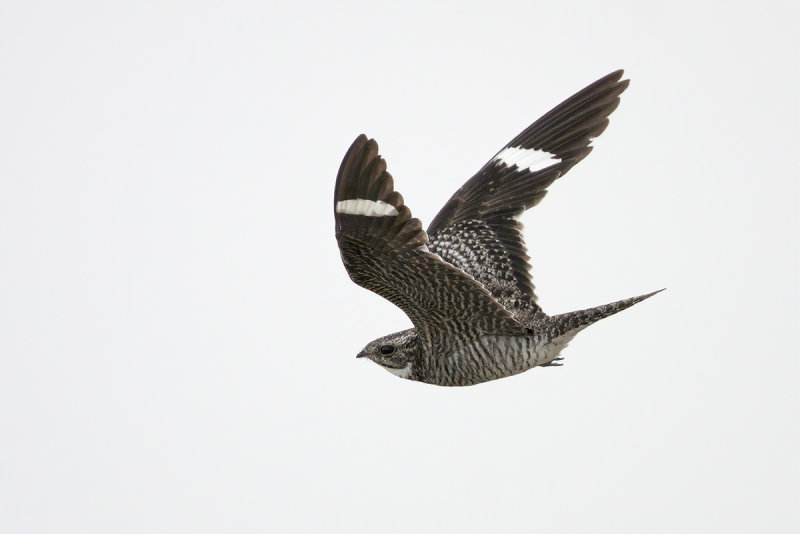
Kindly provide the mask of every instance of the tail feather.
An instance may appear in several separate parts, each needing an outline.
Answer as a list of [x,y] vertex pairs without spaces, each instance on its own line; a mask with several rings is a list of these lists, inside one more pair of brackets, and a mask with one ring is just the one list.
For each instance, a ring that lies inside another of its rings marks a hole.
[[563,332],[584,328],[600,320],[610,316],[628,308],[664,290],[665,288],[650,293],[617,301],[607,304],[583,310],[570,312],[551,317],[551,322]]

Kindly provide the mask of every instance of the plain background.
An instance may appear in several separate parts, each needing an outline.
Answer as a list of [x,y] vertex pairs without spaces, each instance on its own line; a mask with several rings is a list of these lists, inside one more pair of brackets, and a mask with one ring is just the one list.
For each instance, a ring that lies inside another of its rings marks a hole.
[[[165,2],[3,2],[0,22],[0,533],[422,532],[797,532],[800,527],[798,372],[798,48],[797,2],[421,2],[389,3]],[[332,193],[337,168],[350,142],[362,131],[377,139],[398,187],[416,216],[428,222],[449,196],[501,146],[544,112],[595,79],[619,67],[633,81],[592,155],[552,187],[544,202],[523,217],[540,304],[552,314],[592,306],[667,286],[669,290],[580,334],[565,352],[565,364],[470,388],[441,388],[400,380],[355,355],[370,339],[411,325],[390,303],[349,282],[333,236]]]

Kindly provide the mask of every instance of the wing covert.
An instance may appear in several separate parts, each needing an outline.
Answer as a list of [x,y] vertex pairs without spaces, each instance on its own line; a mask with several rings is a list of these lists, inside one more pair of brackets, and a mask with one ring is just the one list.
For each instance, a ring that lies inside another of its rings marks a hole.
[[522,236],[522,224],[517,220],[523,212],[539,203],[546,194],[549,186],[590,153],[592,139],[600,135],[609,124],[608,117],[619,105],[619,96],[628,86],[628,80],[620,81],[624,71],[618,70],[596,81],[557,106],[529,126],[507,144],[450,198],[434,219],[428,229],[430,250],[474,277],[484,285],[501,304],[523,320],[539,311],[530,274],[529,258]]
[[386,169],[386,163],[378,154],[378,144],[362,134],[354,142],[345,156],[340,168],[335,187],[334,204],[336,235],[344,265],[354,282],[382,296],[399,307],[408,315],[424,341],[441,349],[453,339],[468,340],[485,332],[515,334],[525,333],[527,329],[516,321],[495,300],[485,288],[473,278],[429,251],[427,245],[427,235],[418,219],[413,218],[400,193],[394,191],[393,179]]

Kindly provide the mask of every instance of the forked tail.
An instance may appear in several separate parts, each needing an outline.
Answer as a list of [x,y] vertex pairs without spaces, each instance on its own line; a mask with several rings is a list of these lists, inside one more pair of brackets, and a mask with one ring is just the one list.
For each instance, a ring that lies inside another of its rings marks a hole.
[[600,320],[610,316],[628,308],[664,290],[662,289],[650,293],[621,300],[611,303],[588,309],[570,312],[554,316],[550,319],[557,325],[562,332],[566,332],[577,329],[586,327]]

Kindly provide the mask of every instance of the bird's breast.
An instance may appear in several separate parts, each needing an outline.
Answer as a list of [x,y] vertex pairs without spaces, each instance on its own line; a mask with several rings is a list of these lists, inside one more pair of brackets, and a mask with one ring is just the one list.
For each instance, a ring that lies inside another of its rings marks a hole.
[[454,348],[447,353],[432,358],[429,375],[425,381],[446,385],[469,385],[513,375],[552,361],[564,345],[555,345],[548,339],[540,335],[522,336],[508,336],[486,335]]

